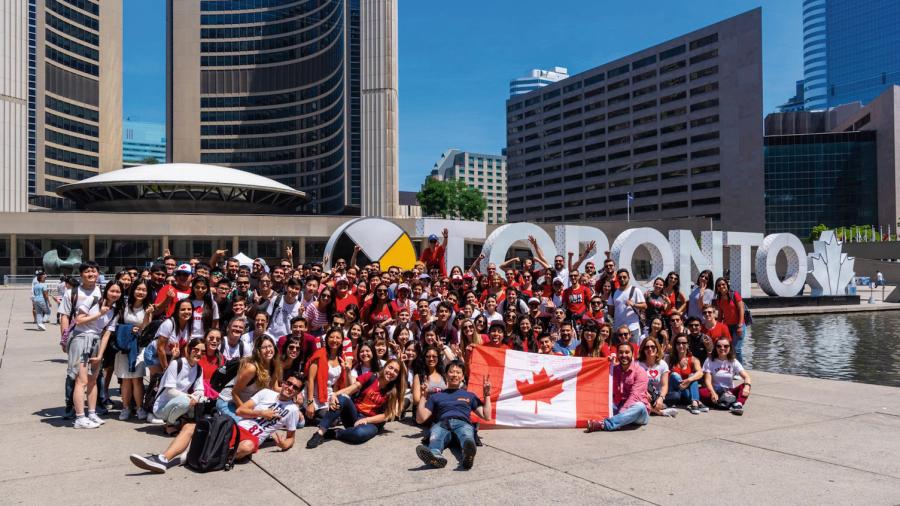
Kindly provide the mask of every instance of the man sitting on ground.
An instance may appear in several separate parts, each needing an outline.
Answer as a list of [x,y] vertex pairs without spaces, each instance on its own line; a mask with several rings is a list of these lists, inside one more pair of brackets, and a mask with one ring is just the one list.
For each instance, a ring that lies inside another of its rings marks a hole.
[[463,458],[461,464],[464,469],[471,469],[476,452],[476,445],[474,437],[474,427],[470,420],[470,413],[474,412],[483,420],[491,420],[492,414],[490,397],[491,387],[489,376],[484,379],[483,394],[484,399],[483,403],[476,395],[461,388],[464,377],[464,365],[458,361],[453,361],[447,366],[446,375],[447,389],[428,396],[427,385],[423,383],[422,394],[417,408],[416,417],[418,423],[423,424],[434,416],[430,432],[429,446],[419,445],[416,449],[417,456],[425,463],[434,467],[442,468],[448,463],[442,452],[455,435],[462,449]]
[[645,370],[633,361],[633,350],[630,342],[619,342],[617,349],[618,365],[614,368],[613,377],[613,415],[603,420],[587,420],[587,432],[601,431],[615,431],[629,425],[646,425],[649,420],[648,376]]

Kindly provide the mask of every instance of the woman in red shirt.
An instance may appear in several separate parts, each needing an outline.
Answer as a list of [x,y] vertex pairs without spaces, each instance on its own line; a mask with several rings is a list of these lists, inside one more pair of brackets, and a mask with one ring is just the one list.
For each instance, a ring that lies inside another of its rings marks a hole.
[[[351,444],[363,444],[382,431],[385,423],[398,417],[401,411],[402,403],[406,390],[406,380],[407,376],[403,363],[394,357],[387,362],[382,370],[377,374],[370,372],[362,375],[347,387],[333,393],[329,401],[329,410],[323,417],[317,430],[307,443],[307,448],[315,448],[327,439],[336,439]],[[334,429],[330,428],[340,418],[345,429]],[[359,392],[355,399],[350,397]]]
[[666,360],[670,368],[669,387],[669,392],[666,396],[665,401],[666,405],[687,404],[689,411],[694,414],[709,410],[700,403],[699,382],[703,377],[702,367],[698,359],[691,355],[688,343],[688,336],[682,333],[674,338],[672,351]]
[[575,351],[574,355],[578,357],[603,357],[601,348],[604,343],[599,336],[599,329],[596,323],[592,322],[588,322],[583,326],[581,340]]
[[368,326],[370,331],[376,327],[387,323],[394,318],[393,308],[391,306],[388,294],[388,285],[381,283],[374,289],[374,298],[371,303],[364,307],[362,311],[362,321]]
[[715,304],[718,308],[719,312],[719,319],[728,327],[732,340],[732,345],[737,359],[742,365],[744,362],[742,352],[742,346],[746,328],[745,327],[744,314],[745,310],[744,303],[739,293],[732,290],[727,279],[722,276],[715,281],[715,291],[716,295]]

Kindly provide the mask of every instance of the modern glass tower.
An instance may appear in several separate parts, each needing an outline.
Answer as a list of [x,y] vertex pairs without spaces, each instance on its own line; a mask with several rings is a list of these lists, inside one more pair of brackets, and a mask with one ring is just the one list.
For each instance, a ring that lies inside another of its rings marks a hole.
[[867,104],[892,84],[900,84],[900,2],[893,0],[804,0],[803,5],[804,96],[806,109],[822,109],[857,101]]
[[[305,192],[310,197],[309,212],[317,214],[357,214],[364,203],[364,143],[365,73],[363,40],[366,35],[367,18],[359,0],[216,0],[192,1],[168,0],[167,159],[173,162],[197,162],[228,166],[266,176]],[[392,23],[394,10],[378,20]],[[371,28],[372,40],[378,40],[378,30]],[[396,66],[386,68],[396,73]]]

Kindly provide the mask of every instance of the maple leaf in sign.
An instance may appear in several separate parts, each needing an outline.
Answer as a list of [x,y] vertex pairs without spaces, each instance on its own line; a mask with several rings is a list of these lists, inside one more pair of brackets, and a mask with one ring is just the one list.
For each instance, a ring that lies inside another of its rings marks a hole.
[[535,401],[535,414],[538,414],[538,402],[543,402],[548,404],[552,404],[552,399],[563,392],[563,379],[555,378],[551,378],[542,366],[541,372],[537,373],[532,372],[532,382],[527,381],[516,380],[516,388],[522,396],[522,400],[531,400]]
[[808,263],[809,283],[811,287],[813,296],[830,295],[842,295],[854,276],[854,267],[855,259],[842,252],[842,244],[832,230],[822,231],[819,240],[813,242],[814,252],[808,254]]

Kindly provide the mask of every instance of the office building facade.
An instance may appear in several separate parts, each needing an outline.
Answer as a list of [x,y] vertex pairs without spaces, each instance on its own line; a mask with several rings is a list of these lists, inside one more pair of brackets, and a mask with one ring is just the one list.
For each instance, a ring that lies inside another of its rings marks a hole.
[[56,208],[71,208],[73,203],[56,195],[54,190],[60,186],[105,172],[122,168],[122,0],[98,1],[28,0],[28,87],[28,188],[29,202],[37,207]]
[[126,120],[123,124],[123,166],[128,167],[143,164],[154,160],[150,163],[162,163],[166,161],[166,148],[165,125],[155,123],[130,121]]
[[507,188],[506,184],[507,170],[507,161],[505,156],[485,154],[451,149],[443,153],[436,163],[429,177],[436,178],[440,180],[460,180],[481,193],[485,199],[487,206],[484,215],[485,221],[490,224],[498,224],[507,222]]
[[761,12],[756,9],[595,68],[507,101],[508,221],[575,221],[602,219],[700,217],[712,218],[718,226],[738,230],[761,230],[764,222],[762,153]]
[[[167,1],[167,160],[174,162],[195,162],[222,165],[257,173],[305,192],[310,197],[309,212],[319,214],[358,214],[362,204],[364,132],[362,78],[375,61],[365,62],[362,43],[367,12],[358,0],[205,0],[201,2]],[[380,18],[385,27],[396,13],[395,8]],[[379,67],[382,72],[396,76],[396,65]],[[367,36],[373,39],[384,37],[382,29]],[[372,115],[388,114],[373,106]],[[389,200],[396,201],[396,189]]]
[[806,237],[813,226],[821,224],[831,227],[855,225],[869,225],[882,228],[895,227],[900,219],[900,159],[897,152],[900,145],[900,86],[891,86],[864,107],[857,102],[826,110],[769,114],[765,120],[765,183],[766,233],[785,231]]
[[553,70],[532,69],[528,75],[510,81],[510,97],[521,94],[525,94],[542,87],[569,77],[568,69],[564,67],[553,67]]
[[27,0],[8,0],[0,3],[0,77],[0,212],[26,212],[28,203],[28,164],[27,160],[28,148],[28,48],[28,24],[29,6]]
[[803,31],[805,109],[823,109],[857,101],[867,104],[891,85],[900,83],[900,2],[893,0],[803,0]]

